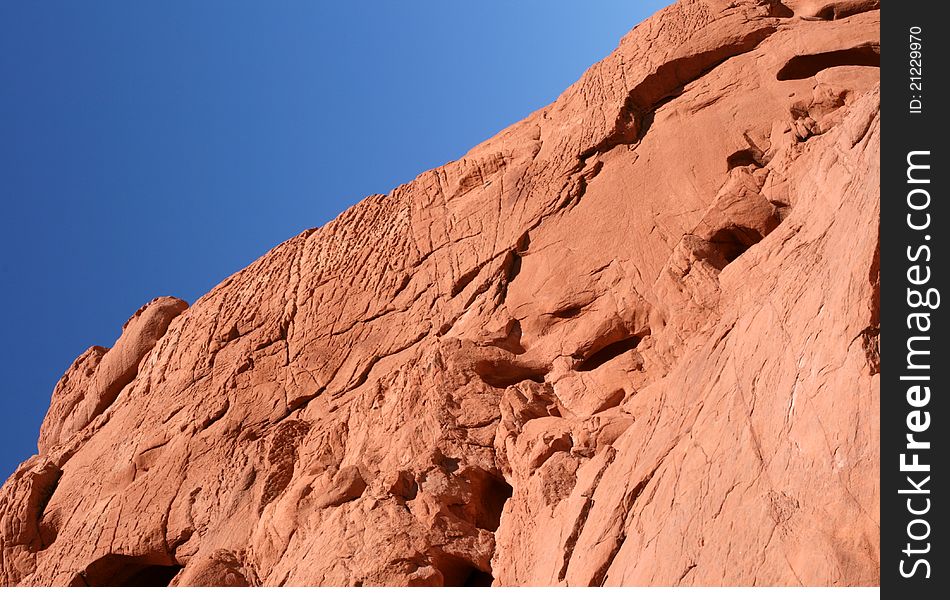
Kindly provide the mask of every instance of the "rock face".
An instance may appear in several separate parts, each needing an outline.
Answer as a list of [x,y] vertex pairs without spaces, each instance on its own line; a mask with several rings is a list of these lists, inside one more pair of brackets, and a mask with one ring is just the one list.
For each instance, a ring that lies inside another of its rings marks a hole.
[[9,585],[875,585],[879,576],[878,474],[879,2],[867,1],[683,0],[635,28],[614,51],[550,105],[473,149],[463,159],[424,174],[389,194],[367,198],[325,226],[288,240],[190,306],[159,298],[133,317],[112,349],[90,348],[56,386],[36,456],[23,463],[0,491],[1,583]]

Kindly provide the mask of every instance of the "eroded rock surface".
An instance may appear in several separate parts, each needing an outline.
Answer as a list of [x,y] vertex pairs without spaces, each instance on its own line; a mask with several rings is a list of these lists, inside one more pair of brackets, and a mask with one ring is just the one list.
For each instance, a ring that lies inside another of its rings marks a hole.
[[93,348],[78,358],[56,388],[36,455],[21,465],[0,491],[1,583],[27,585],[177,584],[182,585],[874,585],[879,580],[878,440],[879,1],[684,0],[639,25],[556,101],[450,163],[390,192],[367,198],[324,227],[305,232],[276,248],[187,308],[175,299],[159,299],[134,316],[113,349]]

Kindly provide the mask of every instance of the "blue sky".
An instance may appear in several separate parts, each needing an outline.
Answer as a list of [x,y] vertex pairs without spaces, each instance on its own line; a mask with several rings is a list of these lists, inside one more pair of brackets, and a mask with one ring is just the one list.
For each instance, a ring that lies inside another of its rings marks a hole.
[[154,296],[173,295],[192,301],[278,243],[308,228],[323,224],[366,195],[386,192],[425,170],[458,158],[469,148],[551,101],[589,66],[610,52],[627,30],[668,2],[606,0],[575,2],[482,0],[474,2],[163,1],[92,0],[87,2],[0,0],[0,262],[2,333],[0,357],[0,480],[36,450],[36,437],[54,385],[75,357],[92,344],[111,346],[128,316]]

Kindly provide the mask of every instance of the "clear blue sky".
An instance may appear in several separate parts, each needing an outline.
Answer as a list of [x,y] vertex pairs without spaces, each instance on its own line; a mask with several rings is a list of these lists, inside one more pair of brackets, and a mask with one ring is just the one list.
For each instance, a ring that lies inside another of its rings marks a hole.
[[36,450],[36,437],[54,385],[75,357],[92,344],[111,346],[126,319],[141,305],[157,295],[176,295],[190,302],[277,244],[309,227],[321,225],[367,194],[387,192],[425,170],[457,158],[469,148],[551,101],[589,66],[610,52],[625,32],[666,3],[662,0],[573,2],[483,0],[478,2],[176,1],[52,1],[0,0],[0,262],[2,332],[0,363],[0,480]]

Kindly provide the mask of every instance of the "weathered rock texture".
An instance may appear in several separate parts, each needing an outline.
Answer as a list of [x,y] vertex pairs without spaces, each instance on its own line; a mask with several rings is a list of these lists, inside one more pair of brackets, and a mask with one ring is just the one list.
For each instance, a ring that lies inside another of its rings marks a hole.
[[683,0],[635,28],[614,51],[554,102],[459,159],[387,194],[367,198],[324,227],[303,232],[228,279],[192,306],[162,298],[135,315],[112,350],[92,348],[76,360],[54,392],[36,456],[23,463],[1,490],[2,583],[28,585],[170,584],[175,585],[786,585],[874,585],[879,580],[878,439],[879,3],[870,1]]

